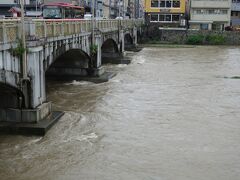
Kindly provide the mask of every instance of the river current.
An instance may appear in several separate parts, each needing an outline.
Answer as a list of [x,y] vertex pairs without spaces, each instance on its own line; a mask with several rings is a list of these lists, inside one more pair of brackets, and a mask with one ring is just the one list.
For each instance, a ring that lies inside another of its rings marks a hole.
[[190,48],[166,48],[146,47],[141,52],[135,53],[128,52],[128,56],[132,56],[132,63],[128,65],[105,65],[106,70],[117,72],[116,76],[108,82],[100,84],[79,81],[65,82],[48,82],[47,87],[48,100],[52,101],[54,109],[65,111],[65,115],[60,120],[44,137],[7,135],[0,135],[0,179],[26,180],[30,179],[39,180],[145,180],[240,180],[240,80],[235,76],[240,76],[240,47],[208,46],[198,46]]

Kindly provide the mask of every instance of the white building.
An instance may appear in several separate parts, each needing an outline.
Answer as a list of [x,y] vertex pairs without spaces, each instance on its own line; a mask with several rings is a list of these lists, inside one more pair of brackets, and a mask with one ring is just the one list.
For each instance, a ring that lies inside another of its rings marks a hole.
[[232,0],[232,4],[231,15],[231,24],[232,26],[236,26],[239,27],[240,25],[240,0]]
[[231,17],[231,4],[232,0],[191,0],[190,3],[190,22],[189,20],[190,29],[212,30],[224,30],[224,28],[230,25]]

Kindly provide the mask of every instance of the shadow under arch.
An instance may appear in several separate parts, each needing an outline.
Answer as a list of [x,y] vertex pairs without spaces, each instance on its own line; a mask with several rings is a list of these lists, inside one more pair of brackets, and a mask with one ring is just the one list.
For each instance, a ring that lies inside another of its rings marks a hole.
[[13,108],[20,109],[25,108],[25,99],[24,95],[21,90],[8,84],[7,84],[0,82],[0,99],[1,101],[0,105],[0,109],[9,108]]
[[120,52],[118,48],[118,46],[115,40],[111,39],[107,39],[102,45],[101,49],[102,53],[102,64],[109,63],[114,63],[114,59],[119,58],[120,56]]
[[93,66],[93,62],[92,62],[90,57],[87,53],[80,49],[70,49],[55,59],[55,60],[45,71],[46,77],[49,78],[54,77],[54,79],[63,79],[64,81],[64,76],[75,76],[73,75],[80,76],[84,76],[88,75],[88,69]]

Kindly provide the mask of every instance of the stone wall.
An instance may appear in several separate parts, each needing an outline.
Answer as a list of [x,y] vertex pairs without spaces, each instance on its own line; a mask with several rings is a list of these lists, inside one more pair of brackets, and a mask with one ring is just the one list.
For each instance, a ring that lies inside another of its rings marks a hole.
[[225,43],[224,41],[223,45],[240,45],[240,32],[238,31],[201,31],[195,30],[175,29],[159,29],[159,25],[155,24],[153,25],[149,25],[145,26],[143,35],[141,39],[141,42],[159,43],[174,44],[185,44],[189,36],[194,35],[202,35],[205,37],[208,35],[222,35],[225,39]]

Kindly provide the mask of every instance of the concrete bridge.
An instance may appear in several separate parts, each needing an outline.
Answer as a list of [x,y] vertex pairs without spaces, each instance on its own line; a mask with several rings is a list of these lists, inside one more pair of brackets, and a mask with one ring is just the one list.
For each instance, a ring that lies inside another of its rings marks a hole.
[[[71,78],[88,76],[97,77],[101,76],[104,72],[102,66],[104,57],[108,58],[112,56],[118,57],[121,56],[127,46],[137,44],[137,37],[144,20],[130,20],[70,20],[25,20],[24,25],[18,20],[4,20],[0,21],[0,111],[0,127],[14,127],[19,130],[31,127],[40,128],[44,127],[44,131],[38,132],[43,134],[47,128],[51,126],[56,118],[62,115],[59,113],[52,113],[51,107],[51,103],[46,100],[45,74],[53,77],[62,79],[63,78],[71,79]],[[22,43],[22,38],[26,38],[26,49],[24,43]],[[21,31],[25,31],[25,36],[22,35]]]

